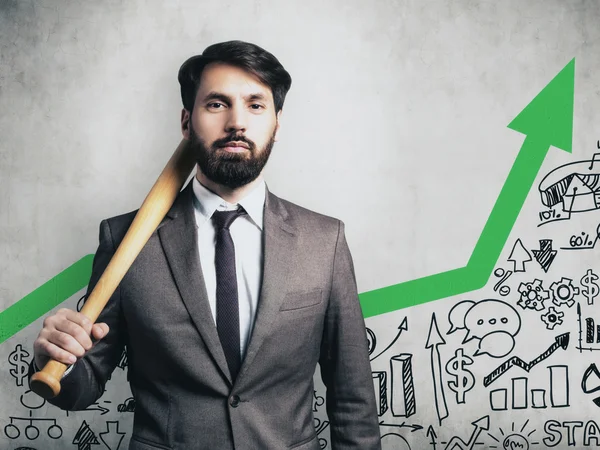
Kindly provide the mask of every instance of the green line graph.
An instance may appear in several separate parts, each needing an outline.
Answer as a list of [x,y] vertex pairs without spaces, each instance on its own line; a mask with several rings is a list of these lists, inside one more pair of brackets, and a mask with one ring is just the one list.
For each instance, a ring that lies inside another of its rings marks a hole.
[[[571,153],[572,143],[575,59],[572,59],[524,109],[507,127],[527,135],[489,216],[466,266],[362,293],[359,296],[363,313],[366,318],[479,289],[485,286],[491,274],[549,149],[550,145]],[[38,288],[0,313],[0,343],[5,341],[86,286],[91,275],[93,254],[85,256]]]

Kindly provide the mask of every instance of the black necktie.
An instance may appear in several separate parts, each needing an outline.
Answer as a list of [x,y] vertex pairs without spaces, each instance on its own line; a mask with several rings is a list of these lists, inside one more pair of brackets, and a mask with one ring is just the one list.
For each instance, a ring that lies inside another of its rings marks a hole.
[[233,381],[237,376],[241,363],[238,296],[235,259],[235,250],[229,227],[237,217],[247,213],[241,207],[236,211],[215,211],[212,217],[216,230],[215,264],[216,278],[216,320],[218,333],[230,371]]

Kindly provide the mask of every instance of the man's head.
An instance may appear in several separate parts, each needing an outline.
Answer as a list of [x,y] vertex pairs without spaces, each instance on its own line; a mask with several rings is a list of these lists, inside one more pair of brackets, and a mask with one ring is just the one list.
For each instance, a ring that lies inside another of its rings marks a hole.
[[200,169],[209,180],[232,189],[248,184],[258,177],[268,160],[272,147],[278,136],[280,118],[285,97],[291,85],[291,77],[272,54],[253,44],[237,41],[229,41],[208,46],[202,54],[189,59],[181,66],[178,78],[180,83],[183,106],[181,124],[183,136],[192,142]]

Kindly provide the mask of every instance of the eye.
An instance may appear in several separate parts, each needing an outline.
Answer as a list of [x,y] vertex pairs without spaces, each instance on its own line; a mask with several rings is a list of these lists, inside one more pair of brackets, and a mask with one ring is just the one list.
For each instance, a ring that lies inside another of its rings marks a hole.
[[483,319],[479,319],[477,322],[478,325],[482,325],[484,323]]
[[[264,108],[262,105],[258,104],[252,104],[251,107],[256,110]],[[254,108],[257,107],[259,108]]]
[[220,109],[219,106],[225,106],[221,103],[219,102],[213,102],[208,104],[207,103],[207,107],[211,108]]

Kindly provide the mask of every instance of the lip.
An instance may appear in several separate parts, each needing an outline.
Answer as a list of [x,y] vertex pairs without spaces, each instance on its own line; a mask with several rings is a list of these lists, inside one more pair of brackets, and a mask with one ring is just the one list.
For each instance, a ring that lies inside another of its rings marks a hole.
[[244,143],[235,141],[237,142],[229,142],[224,145],[225,146],[220,147],[225,151],[229,153],[241,153],[249,151],[249,147]]
[[229,141],[231,142],[227,142],[223,147],[228,148],[234,148],[232,149],[239,148],[249,149],[248,145],[243,142],[237,141]]

